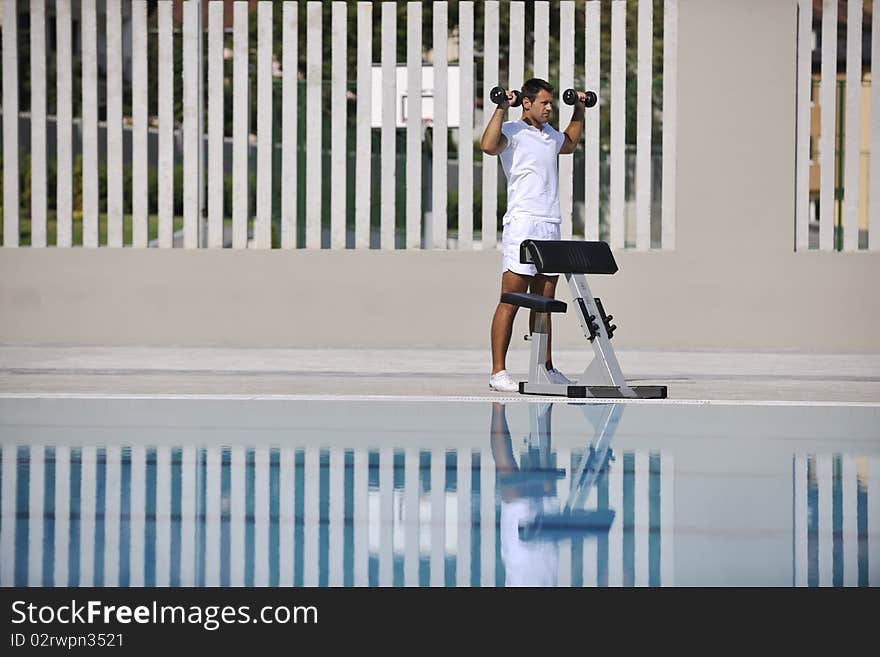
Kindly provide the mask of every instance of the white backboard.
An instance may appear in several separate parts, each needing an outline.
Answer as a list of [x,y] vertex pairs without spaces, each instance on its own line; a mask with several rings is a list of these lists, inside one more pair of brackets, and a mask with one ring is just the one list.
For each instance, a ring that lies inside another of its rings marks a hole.
[[[445,93],[447,104],[447,124],[449,128],[457,128],[459,124],[459,67],[450,65],[447,70],[447,87]],[[399,128],[407,126],[407,66],[396,66],[395,95],[395,106],[396,126]],[[422,66],[422,118],[431,126],[433,121],[435,92],[433,81],[433,66]],[[373,65],[372,70],[372,96],[371,127],[382,127],[382,95],[383,85],[381,65]]]

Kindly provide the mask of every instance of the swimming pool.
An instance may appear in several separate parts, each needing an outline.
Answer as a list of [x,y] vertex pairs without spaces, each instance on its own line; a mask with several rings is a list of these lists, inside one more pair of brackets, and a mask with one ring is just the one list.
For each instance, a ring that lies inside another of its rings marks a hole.
[[864,586],[880,584],[880,406],[871,404],[589,403],[470,400],[380,399],[45,396],[8,395],[0,400],[0,512],[0,583],[4,586],[645,586]]

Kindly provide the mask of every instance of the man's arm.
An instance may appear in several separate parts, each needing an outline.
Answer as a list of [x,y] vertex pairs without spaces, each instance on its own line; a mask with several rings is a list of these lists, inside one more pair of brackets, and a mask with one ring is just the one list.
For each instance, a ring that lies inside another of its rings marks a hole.
[[514,94],[508,92],[508,99],[499,104],[494,111],[484,131],[481,141],[481,151],[489,155],[497,155],[504,151],[507,145],[507,139],[503,134],[501,129],[504,119],[504,115]]
[[583,130],[584,122],[585,94],[578,92],[578,100],[575,104],[573,114],[569,124],[564,131],[564,141],[559,152],[561,154],[569,154],[574,153],[580,140]]

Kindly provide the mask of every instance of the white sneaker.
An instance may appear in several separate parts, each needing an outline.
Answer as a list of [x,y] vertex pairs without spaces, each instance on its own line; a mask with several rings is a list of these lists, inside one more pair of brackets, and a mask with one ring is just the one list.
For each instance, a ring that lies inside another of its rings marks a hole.
[[512,379],[507,371],[508,370],[502,370],[490,376],[489,383],[489,389],[500,392],[519,392],[519,384]]
[[570,385],[574,385],[576,381],[572,381],[557,369],[555,367],[547,370],[548,376],[553,383],[557,384]]

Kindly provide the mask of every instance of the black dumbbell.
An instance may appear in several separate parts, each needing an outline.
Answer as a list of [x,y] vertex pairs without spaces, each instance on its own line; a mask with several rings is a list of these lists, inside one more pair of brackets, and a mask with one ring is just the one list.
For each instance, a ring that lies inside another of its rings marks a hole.
[[[563,93],[562,97],[564,102],[568,105],[574,105],[578,99],[578,93],[573,89],[566,89]],[[598,99],[596,93],[592,91],[585,91],[586,98],[585,103],[585,107],[592,107],[596,104]]]
[[[490,92],[490,100],[497,105],[507,99],[507,93],[501,86],[495,86]],[[518,90],[512,90],[514,97],[513,101],[510,104],[511,107],[517,107],[521,105],[522,101],[522,93]]]

